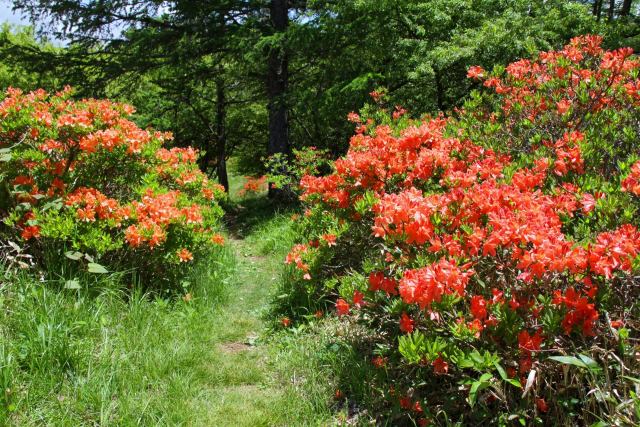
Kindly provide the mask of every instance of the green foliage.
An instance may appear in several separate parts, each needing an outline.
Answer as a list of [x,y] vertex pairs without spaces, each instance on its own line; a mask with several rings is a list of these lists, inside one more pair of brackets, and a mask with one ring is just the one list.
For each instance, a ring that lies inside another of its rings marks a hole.
[[596,33],[605,27],[595,20],[584,5],[571,1],[532,2],[456,1],[451,0],[400,2],[378,1],[329,1],[317,0],[308,3],[308,10],[292,25],[290,39],[293,68],[302,70],[291,89],[290,102],[293,117],[291,133],[293,142],[298,145],[312,145],[341,151],[351,130],[343,118],[351,111],[358,111],[367,100],[367,94],[378,87],[386,87],[389,106],[399,105],[413,112],[429,113],[452,110],[460,105],[474,85],[466,79],[466,70],[471,65],[485,65],[504,64],[537,51],[557,47],[573,36],[587,32]]
[[424,360],[431,361],[435,360],[441,353],[446,352],[448,345],[441,337],[427,338],[424,334],[419,331],[415,331],[414,333],[402,336],[398,338],[398,350],[409,363],[417,364]]
[[40,69],[37,65],[30,61],[28,56],[16,51],[14,46],[21,46],[25,51],[38,52],[45,54],[52,54],[60,50],[47,41],[37,41],[34,28],[30,27],[14,27],[7,24],[1,24],[0,31],[0,91],[4,92],[9,87],[16,87],[26,90],[34,90],[38,88],[44,88],[48,90],[58,89],[63,86],[61,76],[53,66],[48,69]]
[[[140,123],[162,130],[174,130],[178,145],[191,145],[205,152],[199,166],[216,171],[224,182],[224,164],[219,159],[241,154],[247,173],[257,165],[257,160],[266,154],[267,104],[285,102],[289,117],[289,135],[294,147],[314,146],[340,153],[352,128],[343,119],[348,112],[361,109],[373,88],[387,86],[390,106],[401,105],[411,111],[434,112],[459,107],[474,85],[465,79],[467,66],[503,64],[536,51],[559,46],[571,37],[584,32],[609,33],[611,46],[628,40],[634,32],[633,19],[598,23],[586,6],[573,1],[555,0],[550,2],[440,1],[397,2],[316,0],[288,5],[290,22],[286,32],[274,32],[268,23],[268,9],[259,1],[169,2],[161,8],[153,1],[138,2],[134,8],[119,0],[102,6],[16,0],[14,6],[40,20],[38,30],[70,43],[67,48],[53,53],[16,40],[7,43],[16,58],[23,58],[31,71],[53,66],[64,82],[80,86],[84,94],[126,100],[138,106]],[[288,58],[290,83],[281,99],[271,100],[265,86],[268,53],[274,47]]]
[[289,157],[282,153],[278,153],[269,157],[265,161],[265,168],[268,172],[267,177],[268,181],[277,188],[285,190],[287,196],[293,200],[297,200],[301,194],[301,190],[299,186],[300,181],[304,175],[318,176],[331,170],[327,150],[320,150],[313,147],[307,147],[305,148],[292,150],[292,156]]
[[205,256],[212,246],[223,243],[216,233],[222,211],[216,201],[224,199],[223,189],[210,181],[196,166],[197,154],[193,149],[162,149],[163,140],[170,140],[170,135],[141,129],[127,118],[133,108],[126,105],[91,99],[76,102],[69,100],[69,91],[52,96],[41,90],[25,94],[16,89],[9,89],[0,106],[3,112],[0,121],[0,146],[10,154],[0,184],[9,191],[7,211],[0,216],[10,238],[20,237],[23,243],[30,246],[29,251],[41,265],[53,264],[65,253],[72,262],[72,268],[98,273],[133,269],[157,289],[175,287],[189,268],[194,257]]

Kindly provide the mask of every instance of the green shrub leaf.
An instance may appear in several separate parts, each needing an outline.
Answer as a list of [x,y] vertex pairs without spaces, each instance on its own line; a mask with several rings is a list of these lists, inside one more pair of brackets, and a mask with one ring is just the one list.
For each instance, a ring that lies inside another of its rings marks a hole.
[[91,273],[102,274],[106,274],[109,272],[106,268],[99,264],[95,263],[89,263],[88,266],[88,271]]

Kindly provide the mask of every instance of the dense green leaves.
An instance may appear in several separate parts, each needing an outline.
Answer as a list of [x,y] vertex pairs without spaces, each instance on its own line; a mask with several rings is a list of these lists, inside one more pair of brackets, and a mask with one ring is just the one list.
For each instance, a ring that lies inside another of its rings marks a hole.
[[[379,87],[386,88],[389,109],[399,104],[411,111],[427,112],[448,111],[460,105],[475,84],[464,79],[469,65],[491,66],[507,63],[538,50],[558,47],[576,34],[607,32],[610,46],[623,40],[626,45],[636,32],[632,16],[606,23],[580,2],[560,0],[541,2],[481,0],[392,1],[313,0],[287,3],[289,22],[285,31],[274,31],[269,1],[247,0],[187,1],[158,2],[154,1],[69,2],[16,0],[13,6],[35,18],[40,32],[67,42],[66,48],[55,52],[33,49],[33,42],[10,41],[14,55],[21,55],[31,71],[55,66],[62,82],[79,86],[82,95],[117,97],[137,104],[141,124],[174,130],[177,144],[196,146],[206,153],[199,166],[219,174],[223,182],[225,173],[221,160],[235,153],[248,160],[240,163],[255,171],[258,158],[266,154],[269,128],[268,105],[285,105],[289,139],[294,147],[317,146],[332,149],[336,154],[343,151],[353,127],[342,119],[369,101],[368,93]],[[272,52],[287,58],[288,73],[269,74],[268,59]],[[289,79],[283,92],[275,97],[268,90],[272,81],[286,75]],[[14,86],[28,85],[15,78]]]

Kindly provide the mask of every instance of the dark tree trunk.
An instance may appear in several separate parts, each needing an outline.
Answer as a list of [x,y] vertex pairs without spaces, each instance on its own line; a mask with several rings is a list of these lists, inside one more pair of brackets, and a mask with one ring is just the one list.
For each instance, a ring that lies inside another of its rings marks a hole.
[[601,17],[602,9],[602,5],[604,0],[594,0],[593,15],[596,16],[597,20],[600,21]]
[[[268,66],[267,85],[269,121],[269,137],[267,153],[270,156],[278,153],[289,154],[288,114],[285,96],[288,88],[288,59],[285,45],[270,46],[268,54]],[[284,33],[288,26],[288,15],[289,9],[288,0],[271,0],[270,5],[270,18],[272,27],[275,33]],[[276,197],[280,192],[269,183],[269,197]]]
[[624,0],[620,11],[620,15],[623,16],[627,16],[629,15],[631,10],[632,0]]
[[609,0],[608,16],[608,20],[610,21],[613,20],[614,16],[615,2],[615,0]]
[[216,170],[219,182],[228,194],[229,189],[229,184],[226,163],[226,129],[225,125],[226,113],[226,97],[224,83],[222,80],[216,80],[216,134],[217,138],[216,145],[216,151],[217,161]]

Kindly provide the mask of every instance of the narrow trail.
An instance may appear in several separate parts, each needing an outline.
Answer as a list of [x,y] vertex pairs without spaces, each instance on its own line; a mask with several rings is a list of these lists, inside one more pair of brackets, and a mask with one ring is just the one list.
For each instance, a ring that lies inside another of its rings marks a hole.
[[251,245],[244,240],[235,237],[228,240],[236,255],[237,263],[235,274],[230,283],[230,295],[213,326],[212,349],[217,354],[210,368],[211,382],[212,387],[197,398],[201,405],[208,405],[207,418],[202,421],[202,425],[212,425],[247,426],[268,425],[278,414],[272,413],[278,402],[282,397],[281,392],[275,385],[274,373],[269,369],[269,350],[261,340],[265,326],[262,319],[272,287],[279,273],[277,263],[267,257],[255,255]]
[[298,406],[290,404],[301,397],[291,384],[289,375],[282,370],[283,355],[267,329],[268,310],[282,271],[284,255],[278,250],[263,250],[264,237],[260,230],[277,216],[273,206],[264,195],[246,198],[237,196],[245,179],[233,176],[230,194],[233,203],[225,220],[228,232],[228,245],[234,254],[236,264],[234,272],[228,283],[228,296],[214,317],[209,321],[211,334],[209,347],[212,354],[207,361],[206,384],[189,404],[198,413],[196,425],[209,426],[279,426],[300,425],[292,421]]
[[205,360],[200,363],[204,370],[199,377],[203,380],[187,404],[194,415],[191,425],[204,426],[278,426],[331,425],[332,413],[324,403],[326,380],[318,369],[309,362],[310,346],[293,335],[274,333],[268,329],[270,304],[277,290],[284,265],[283,260],[290,246],[285,234],[290,233],[289,214],[278,210],[263,194],[246,197],[239,197],[244,178],[232,176],[230,193],[232,204],[225,219],[228,236],[227,244],[234,254],[236,266],[227,284],[228,296],[213,316],[206,321],[206,329],[209,333]]

